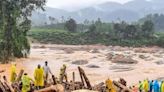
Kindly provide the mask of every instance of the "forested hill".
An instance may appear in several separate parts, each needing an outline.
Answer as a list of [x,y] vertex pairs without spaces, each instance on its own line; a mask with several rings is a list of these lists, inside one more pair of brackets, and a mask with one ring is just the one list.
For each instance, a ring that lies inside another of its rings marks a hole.
[[155,45],[164,47],[164,35],[161,31],[161,33],[155,31],[155,25],[152,20],[147,20],[144,18],[142,19],[138,22],[132,23],[128,23],[124,21],[118,22],[106,23],[102,21],[101,20],[100,18],[97,20],[93,22],[77,23],[75,19],[70,18],[65,22],[54,24],[47,25],[38,27],[33,27],[31,31],[28,34],[29,37],[34,39],[41,43],[63,44],[74,45],[78,45],[95,44],[112,45],[127,46],[131,46],[135,47],[140,46],[153,46]]
[[86,19],[90,20],[96,20],[97,18],[101,18],[103,22],[104,21],[107,22],[123,20],[129,22],[135,21],[149,14],[154,13],[164,13],[164,8],[163,3],[164,5],[164,0],[133,0],[124,4],[122,4],[114,2],[108,2],[98,5],[94,5],[96,6],[89,7],[75,11],[70,11],[72,12],[65,10],[48,7],[46,7],[45,12],[38,13],[34,12],[36,13],[33,13],[32,21],[33,19],[33,25],[44,24],[47,22],[49,23],[50,22],[48,17],[50,16],[55,18],[56,21],[60,21],[65,20],[70,17],[74,18],[77,22],[82,22]]

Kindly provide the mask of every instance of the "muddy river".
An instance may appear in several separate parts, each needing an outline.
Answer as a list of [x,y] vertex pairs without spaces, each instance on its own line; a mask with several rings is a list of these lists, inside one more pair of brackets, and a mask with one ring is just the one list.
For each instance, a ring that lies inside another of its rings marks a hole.
[[[163,48],[155,47],[150,47],[134,48],[130,47],[108,46],[104,46],[100,45],[88,46],[87,45],[83,46],[64,45],[32,44],[31,52],[30,56],[26,59],[17,59],[15,60],[17,64],[17,71],[18,73],[20,69],[23,69],[33,78],[34,69],[36,68],[38,64],[44,65],[44,61],[48,61],[50,68],[53,73],[57,78],[59,75],[59,71],[62,65],[65,64],[67,65],[67,71],[68,79],[72,81],[72,72],[75,72],[75,80],[80,80],[79,73],[77,67],[80,66],[84,69],[86,74],[91,82],[92,85],[105,81],[108,77],[114,80],[118,80],[119,78],[123,78],[128,81],[128,85],[132,85],[137,84],[139,80],[150,79],[154,79],[163,78],[164,76],[164,50]],[[114,56],[117,55],[121,55],[125,57],[131,58],[137,61],[137,63],[132,64],[116,63],[118,62],[114,63],[108,57],[109,54]],[[11,64],[6,64],[4,65],[0,64],[0,69],[5,69],[6,71],[7,72],[1,74],[1,76],[6,75],[9,79],[10,69]]]

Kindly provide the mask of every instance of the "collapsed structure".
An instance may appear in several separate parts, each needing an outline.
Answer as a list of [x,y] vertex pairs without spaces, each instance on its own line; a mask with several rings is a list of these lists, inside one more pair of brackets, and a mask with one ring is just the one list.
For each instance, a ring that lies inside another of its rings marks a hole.
[[[107,79],[106,83],[102,82],[98,84],[93,86],[90,82],[84,70],[80,67],[78,67],[79,74],[81,79],[81,81],[76,81],[75,79],[75,75],[74,71],[72,74],[73,78],[72,80],[68,80],[67,78],[66,71],[66,67],[63,67],[61,71],[60,77],[58,80],[53,74],[51,77],[51,81],[47,82],[44,88],[39,90],[35,90],[35,88],[33,84],[31,84],[31,91],[29,92],[75,92],[76,90],[80,90],[82,91],[83,89],[88,90],[84,92],[91,92],[89,91],[98,92],[113,92],[112,89],[114,89],[118,92],[133,92],[127,87],[126,86],[126,81],[123,79],[118,80],[120,81],[112,81],[110,79]],[[21,70],[18,75],[15,82],[11,84],[8,81],[6,77],[7,76],[2,76],[4,77],[0,79],[0,92],[21,92],[21,86],[22,88],[21,81],[22,75],[24,74],[24,70]],[[6,72],[4,71],[0,71],[0,73],[2,72]],[[78,91],[77,92],[78,92],[81,92],[79,91]],[[110,84],[110,80],[111,82]]]

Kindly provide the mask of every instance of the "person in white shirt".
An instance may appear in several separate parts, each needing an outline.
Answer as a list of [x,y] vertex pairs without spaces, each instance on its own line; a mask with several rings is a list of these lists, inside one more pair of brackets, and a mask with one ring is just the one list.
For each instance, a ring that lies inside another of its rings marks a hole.
[[49,72],[52,76],[52,73],[49,66],[48,67],[48,63],[49,62],[45,61],[45,65],[43,66],[44,72],[45,82],[46,84],[49,76]]

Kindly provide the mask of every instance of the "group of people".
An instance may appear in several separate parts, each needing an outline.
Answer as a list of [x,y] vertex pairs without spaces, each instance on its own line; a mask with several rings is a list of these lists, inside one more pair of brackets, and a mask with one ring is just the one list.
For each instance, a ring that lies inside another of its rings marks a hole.
[[[45,61],[45,63],[43,67],[40,65],[37,66],[34,72],[34,81],[33,79],[29,77],[27,73],[24,73],[21,79],[22,88],[22,92],[27,92],[31,90],[31,83],[34,83],[34,88],[38,90],[42,88],[46,85],[48,80],[49,74],[53,75],[51,71],[47,61]],[[133,86],[129,88],[134,92],[164,92],[164,81],[152,80],[151,81],[147,79],[143,81],[139,81],[139,82],[138,86]],[[11,67],[11,75],[10,80],[13,84],[16,80],[17,75],[16,70],[16,64],[13,64]],[[106,83],[108,86],[107,86],[109,89],[112,89],[112,91],[110,90],[110,92],[117,92],[115,91],[114,91],[114,87],[109,86],[111,85],[112,85],[112,81],[111,80],[107,80]],[[61,71],[60,75],[64,74],[66,67],[66,65],[63,65],[63,69],[62,67],[60,71]],[[64,77],[66,77],[65,79],[67,80],[67,77],[66,76],[62,76]],[[62,77],[61,78],[59,78],[62,82]]]
[[137,86],[133,86],[129,88],[132,89],[133,92],[164,92],[164,81],[152,80],[151,81],[147,79],[143,81],[139,81],[139,85]]
[[[45,64],[42,68],[41,65],[38,65],[34,72],[34,81],[33,79],[29,77],[27,73],[24,73],[21,79],[22,88],[22,92],[27,92],[31,90],[31,83],[34,83],[34,85],[36,89],[40,89],[44,87],[44,86],[47,82],[49,74],[53,74],[52,73],[49,66],[48,67],[48,63],[49,62],[45,61]],[[17,75],[16,70],[16,64],[13,64],[11,67],[11,71],[10,80],[13,84],[16,80]]]

